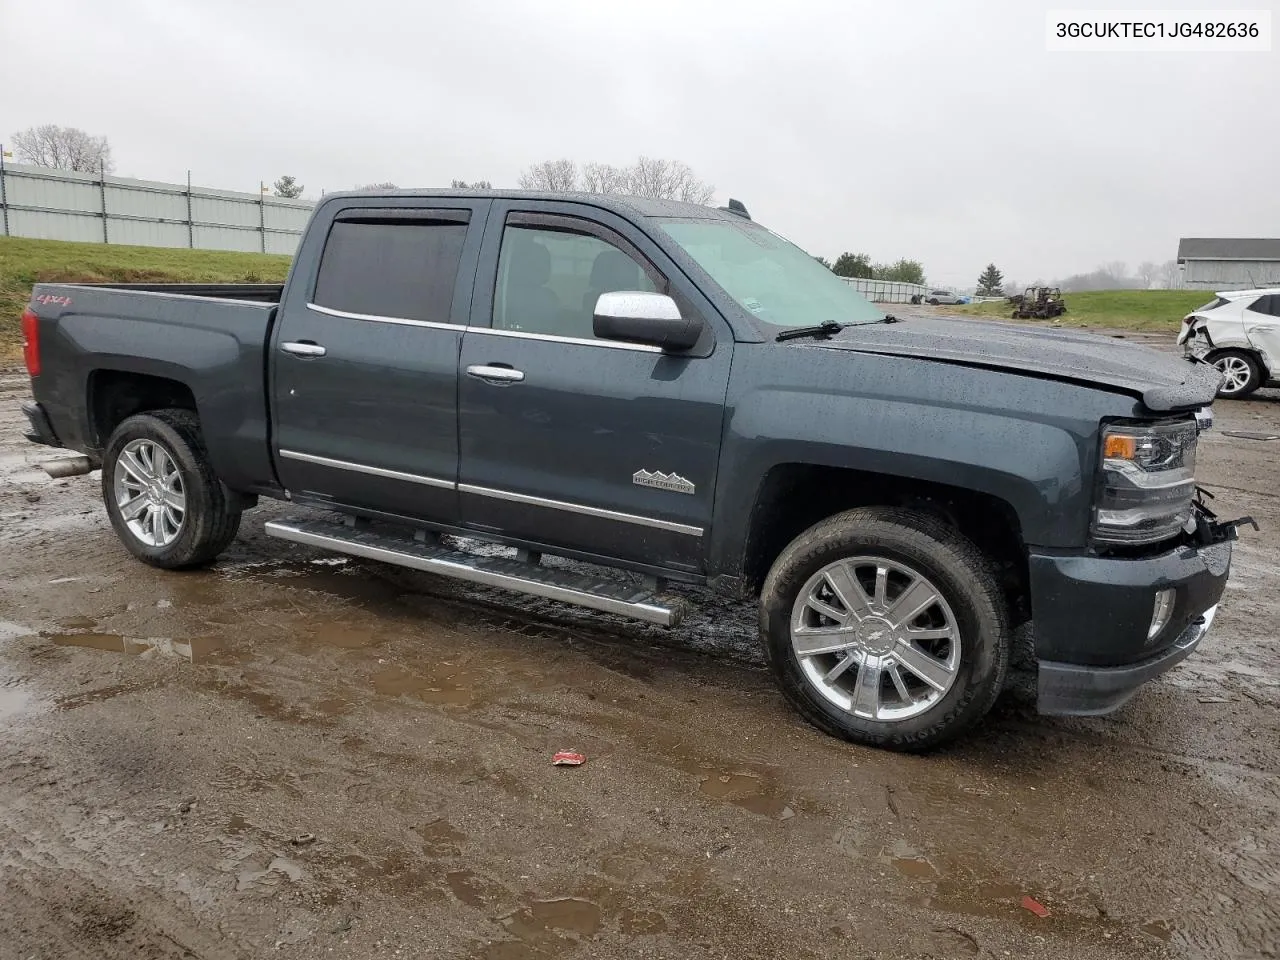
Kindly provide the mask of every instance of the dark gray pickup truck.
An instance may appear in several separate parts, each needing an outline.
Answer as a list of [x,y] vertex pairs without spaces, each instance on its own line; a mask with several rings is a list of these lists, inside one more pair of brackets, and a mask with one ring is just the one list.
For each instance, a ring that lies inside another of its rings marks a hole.
[[[409,191],[328,195],[316,209],[284,286],[38,285],[23,320],[34,401],[26,406],[32,441],[82,453],[48,468],[61,474],[101,468],[105,506],[124,545],[142,561],[173,570],[212,562],[235,536],[243,513],[263,495],[347,516],[342,524],[318,514],[266,523],[266,532],[288,540],[671,625],[682,613],[665,584],[680,580],[759,600],[761,639],[783,691],[804,716],[828,732],[864,743],[919,750],[958,735],[988,711],[1020,654],[1037,672],[1039,710],[1053,714],[1105,714],[1194,649],[1208,631],[1227,580],[1235,524],[1218,522],[1196,493],[1194,456],[1220,377],[1212,367],[1107,339],[998,324],[889,317],[796,247],[750,220],[743,209],[585,195]],[[541,561],[546,553],[629,572],[591,576]],[[467,552],[468,538],[514,546],[507,556]]]

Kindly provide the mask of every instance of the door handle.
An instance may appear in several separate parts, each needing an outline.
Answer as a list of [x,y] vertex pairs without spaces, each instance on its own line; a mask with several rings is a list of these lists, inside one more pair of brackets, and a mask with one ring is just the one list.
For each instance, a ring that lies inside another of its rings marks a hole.
[[465,372],[470,376],[493,383],[511,383],[524,381],[524,373],[508,366],[490,365],[468,365]]
[[301,357],[314,358],[326,356],[326,348],[313,342],[307,341],[298,341],[296,342],[281,342],[280,349],[284,352]]

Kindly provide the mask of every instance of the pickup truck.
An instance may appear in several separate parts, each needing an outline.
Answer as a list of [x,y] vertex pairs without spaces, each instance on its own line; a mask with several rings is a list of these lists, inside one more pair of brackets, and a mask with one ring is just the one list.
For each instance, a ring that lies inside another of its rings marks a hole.
[[313,510],[265,523],[265,532],[287,540],[670,625],[682,614],[667,585],[677,581],[759,601],[759,636],[785,698],[824,732],[902,751],[934,747],[974,725],[1009,683],[1011,659],[1034,669],[1038,710],[1049,715],[1105,714],[1190,653],[1208,632],[1227,580],[1236,524],[1217,522],[1197,491],[1194,458],[1221,377],[1213,367],[1112,339],[935,317],[897,321],[731,201],[727,208],[623,197],[502,191],[396,191],[329,194],[315,209],[284,286],[37,285],[22,321],[34,401],[25,406],[32,441],[81,453],[47,468],[63,474],[101,469],[103,502],[120,540],[140,561],[171,570],[211,563],[234,539],[243,513],[265,496]]

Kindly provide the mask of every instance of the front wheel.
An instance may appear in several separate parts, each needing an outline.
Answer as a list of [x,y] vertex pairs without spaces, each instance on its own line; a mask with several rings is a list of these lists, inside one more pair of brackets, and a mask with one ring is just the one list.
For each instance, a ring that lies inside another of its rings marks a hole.
[[1256,357],[1250,353],[1240,350],[1225,350],[1213,356],[1210,361],[1223,375],[1223,381],[1218,392],[1219,397],[1230,399],[1238,399],[1253,393],[1261,384],[1263,375],[1261,366]]
[[1009,658],[1010,634],[1005,604],[986,557],[955,529],[928,514],[896,508],[872,507],[851,510],[822,521],[796,538],[779,556],[766,579],[761,599],[760,626],[766,653],[783,693],[805,718],[832,735],[865,744],[907,751],[928,749],[957,737],[988,712],[1002,688]]
[[102,493],[110,521],[118,537],[135,557],[158,568],[175,569],[194,567],[211,562],[226,548],[238,531],[241,514],[231,504],[227,492],[209,465],[197,416],[188,410],[166,409],[128,417],[113,431],[103,457]]

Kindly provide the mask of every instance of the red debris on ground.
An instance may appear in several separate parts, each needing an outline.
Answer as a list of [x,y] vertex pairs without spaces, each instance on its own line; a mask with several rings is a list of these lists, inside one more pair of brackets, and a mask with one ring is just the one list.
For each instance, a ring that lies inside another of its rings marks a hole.
[[1023,896],[1021,903],[1022,907],[1027,910],[1042,918],[1050,916],[1050,910],[1030,896]]

